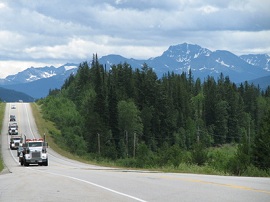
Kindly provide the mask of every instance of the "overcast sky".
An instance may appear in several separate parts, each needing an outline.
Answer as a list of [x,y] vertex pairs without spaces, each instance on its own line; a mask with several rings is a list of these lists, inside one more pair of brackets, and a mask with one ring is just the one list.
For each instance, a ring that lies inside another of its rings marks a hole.
[[264,0],[75,0],[0,0],[0,78],[4,78],[8,75],[15,74],[31,66],[38,67],[49,65],[59,66],[68,62],[79,63],[85,61],[91,61],[93,53],[97,53],[98,57],[110,54],[119,54],[127,58],[144,59],[161,55],[171,45],[177,45],[185,42],[202,46],[211,50],[228,50],[237,55],[252,53],[265,53],[270,54],[270,0]]

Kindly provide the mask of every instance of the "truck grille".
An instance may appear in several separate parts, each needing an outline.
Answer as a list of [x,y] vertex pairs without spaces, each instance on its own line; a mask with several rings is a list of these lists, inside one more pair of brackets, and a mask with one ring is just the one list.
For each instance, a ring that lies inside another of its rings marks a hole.
[[19,143],[17,142],[16,141],[15,146],[19,146]]
[[32,158],[40,158],[41,156],[41,152],[39,151],[35,151],[33,152],[32,153]]

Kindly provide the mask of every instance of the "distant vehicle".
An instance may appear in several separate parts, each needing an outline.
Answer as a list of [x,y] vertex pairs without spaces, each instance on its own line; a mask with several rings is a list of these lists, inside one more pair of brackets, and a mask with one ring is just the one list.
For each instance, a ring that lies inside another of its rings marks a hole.
[[11,127],[9,130],[9,135],[18,135],[18,131],[16,127]]
[[15,115],[10,115],[10,122],[12,122],[16,121],[16,119]]
[[9,122],[9,127],[8,125],[9,129],[13,127],[17,127],[15,128],[18,129],[18,126],[17,122]]
[[16,109],[16,107],[17,106],[13,105],[12,104],[11,109]]
[[9,135],[18,135],[18,124],[15,122],[10,122],[9,125],[9,130],[8,131]]
[[22,146],[23,142],[23,138],[20,136],[12,136],[10,139],[10,148],[11,150],[18,149],[19,146]]

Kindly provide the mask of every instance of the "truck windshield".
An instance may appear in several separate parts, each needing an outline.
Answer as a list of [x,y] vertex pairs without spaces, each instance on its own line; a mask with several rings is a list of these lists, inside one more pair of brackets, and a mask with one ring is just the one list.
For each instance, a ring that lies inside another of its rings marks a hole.
[[42,142],[29,142],[29,147],[41,147],[42,146]]

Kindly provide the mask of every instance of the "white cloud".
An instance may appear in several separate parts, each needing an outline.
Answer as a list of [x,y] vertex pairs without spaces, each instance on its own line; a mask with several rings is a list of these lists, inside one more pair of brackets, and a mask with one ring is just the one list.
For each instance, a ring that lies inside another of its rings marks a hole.
[[6,8],[6,5],[4,3],[0,2],[0,9]]
[[219,11],[219,9],[215,7],[207,5],[208,6],[204,6],[198,9],[198,10],[203,12],[203,14],[208,14],[213,13]]

